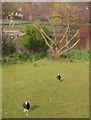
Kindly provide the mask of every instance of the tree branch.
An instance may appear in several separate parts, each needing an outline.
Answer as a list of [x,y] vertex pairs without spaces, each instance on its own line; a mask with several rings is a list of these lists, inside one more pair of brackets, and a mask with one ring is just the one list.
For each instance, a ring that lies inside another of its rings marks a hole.
[[59,52],[63,49],[75,38],[79,31],[79,29],[78,29],[72,38],[60,49]]
[[11,43],[12,43],[17,39],[22,36],[26,34],[24,33],[20,35],[16,37],[15,37]]
[[45,41],[48,46],[52,49],[52,47],[48,42],[46,39],[46,38],[40,30],[40,32]]
[[46,43],[49,47],[50,48],[52,49],[52,47],[48,42],[46,39],[47,38],[43,35],[45,35],[42,29],[40,29],[34,24],[33,24],[39,31],[42,36],[44,39]]
[[55,29],[53,27],[54,38],[56,42],[57,39]]
[[69,23],[68,21],[68,26],[64,34],[62,39],[61,39],[59,43],[61,43],[64,39],[65,38],[67,33],[69,29]]
[[56,41],[57,40],[56,35],[56,33],[53,25],[51,21],[47,15],[46,17],[52,26],[53,30],[52,28],[55,40]]
[[54,43],[52,39],[44,32],[42,28],[40,29],[43,34],[53,43]]
[[15,45],[14,47],[20,54],[21,52]]
[[60,53],[59,55],[61,55],[74,47],[75,47],[80,40],[80,39],[74,43],[73,46],[72,46],[69,48]]

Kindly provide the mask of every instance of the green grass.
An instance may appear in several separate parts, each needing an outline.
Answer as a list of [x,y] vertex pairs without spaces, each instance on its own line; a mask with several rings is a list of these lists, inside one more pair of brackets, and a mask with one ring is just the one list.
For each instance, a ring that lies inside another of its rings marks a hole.
[[2,67],[0,63],[0,120],[2,117]]
[[2,25],[3,28],[7,28],[10,29],[8,28],[20,29],[25,29],[27,25],[28,24],[22,24],[24,25],[21,24],[19,25],[15,25],[11,27],[12,26],[6,25]]
[[[89,65],[88,61],[67,62],[63,61],[53,61],[45,59],[44,59],[34,62],[19,64],[8,65],[6,64],[3,65],[3,114],[3,118],[85,118],[89,117]],[[31,106],[38,106],[40,107],[36,107],[33,111],[33,109],[29,111],[29,115],[27,117],[23,112],[22,105],[24,101],[27,101],[31,103]],[[63,81],[57,82],[56,77],[57,73],[60,73],[64,79]]]
[[[10,29],[8,28],[21,29],[25,29],[28,24],[23,24],[17,25],[17,24],[12,27],[8,25],[2,25],[3,28],[7,28]],[[46,26],[50,29],[52,29],[52,28],[48,22],[44,21],[43,22],[39,21],[35,21],[34,24],[39,25],[40,24],[42,26]]]

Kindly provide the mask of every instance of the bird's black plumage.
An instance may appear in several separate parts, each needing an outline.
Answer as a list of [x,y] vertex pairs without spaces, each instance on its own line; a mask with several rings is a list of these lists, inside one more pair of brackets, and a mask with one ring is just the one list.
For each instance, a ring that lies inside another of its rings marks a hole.
[[28,111],[30,108],[30,104],[28,102],[24,102],[23,104],[23,108],[27,109]]
[[58,80],[62,79],[61,78],[60,74],[58,74],[57,77]]

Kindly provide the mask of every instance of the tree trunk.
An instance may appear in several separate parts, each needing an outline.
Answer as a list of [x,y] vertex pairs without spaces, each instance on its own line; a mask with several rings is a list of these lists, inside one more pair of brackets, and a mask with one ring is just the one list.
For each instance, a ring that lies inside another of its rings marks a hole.
[[53,47],[52,52],[52,58],[55,60],[59,60],[60,58],[60,56],[58,52],[58,47]]

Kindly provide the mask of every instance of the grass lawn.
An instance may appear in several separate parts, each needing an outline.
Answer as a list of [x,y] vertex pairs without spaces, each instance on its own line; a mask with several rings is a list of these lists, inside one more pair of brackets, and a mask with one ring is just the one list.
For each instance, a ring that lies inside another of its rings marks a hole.
[[19,25],[15,25],[11,27],[12,26],[6,25],[2,25],[3,28],[7,28],[10,29],[8,28],[17,29],[25,29],[27,25],[28,24],[22,24],[24,25],[21,24]]
[[0,63],[0,120],[2,117],[2,67]]
[[[27,62],[23,64],[21,64],[3,65],[3,82],[2,80],[3,86],[3,118],[85,118],[89,117],[89,65],[88,61],[67,62],[63,61],[53,61],[45,59],[44,59],[34,62]],[[29,112],[29,115],[27,116],[21,111],[23,111],[22,104],[26,101],[27,101],[31,103],[32,108]],[[57,73],[60,73],[64,79],[63,81],[57,82],[56,77]]]
[[[29,25],[29,24],[15,24],[14,26],[11,27],[11,26],[8,25],[2,25],[2,27],[8,29],[12,28],[12,29],[25,29],[27,25]],[[36,22],[34,22],[35,24],[40,24],[41,26],[47,26],[48,28],[51,28],[50,24],[48,22],[45,22],[43,21],[42,23],[41,21],[36,21]],[[30,25],[31,25],[31,24]]]

